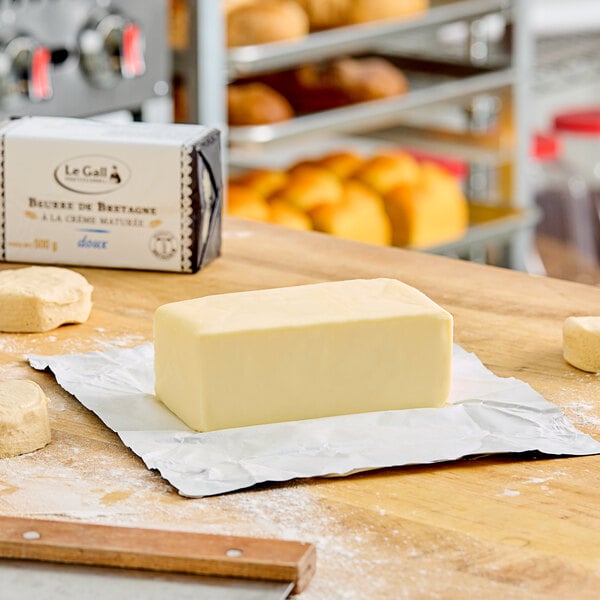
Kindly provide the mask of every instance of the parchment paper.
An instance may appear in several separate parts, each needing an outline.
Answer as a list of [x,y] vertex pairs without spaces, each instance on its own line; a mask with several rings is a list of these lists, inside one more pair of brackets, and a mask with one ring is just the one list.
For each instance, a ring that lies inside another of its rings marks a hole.
[[328,475],[343,475],[359,470],[453,460],[470,455],[530,451],[535,450],[551,455],[583,455],[600,453],[600,442],[577,430],[555,405],[548,402],[527,384],[514,378],[499,378],[483,366],[476,356],[454,345],[452,390],[448,407],[434,409],[418,409],[378,412],[199,433],[192,431],[154,397],[153,345],[145,344],[131,349],[113,348],[105,351],[66,355],[29,357],[31,366],[40,370],[50,368],[59,384],[99,417],[151,469],[155,469],[184,496],[199,497],[234,491],[262,482]]

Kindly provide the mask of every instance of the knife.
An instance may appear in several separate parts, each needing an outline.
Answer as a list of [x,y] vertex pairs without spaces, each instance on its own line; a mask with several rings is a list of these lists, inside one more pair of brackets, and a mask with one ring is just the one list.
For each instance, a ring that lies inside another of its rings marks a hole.
[[204,599],[273,600],[287,598],[290,593],[299,593],[306,588],[316,569],[316,549],[312,544],[296,541],[206,534],[0,516],[0,598],[8,600],[38,597],[50,600],[90,597],[116,600],[142,597],[146,600],[200,598]]

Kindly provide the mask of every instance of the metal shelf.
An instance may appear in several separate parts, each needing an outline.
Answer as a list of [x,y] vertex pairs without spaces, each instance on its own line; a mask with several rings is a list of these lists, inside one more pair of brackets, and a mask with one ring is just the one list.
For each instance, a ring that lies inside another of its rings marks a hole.
[[405,110],[445,101],[463,99],[477,94],[512,85],[515,77],[511,68],[480,74],[462,79],[443,76],[424,75],[416,73],[406,73],[411,84],[411,91],[401,96],[351,105],[340,108],[309,114],[285,121],[269,125],[229,127],[229,141],[234,144],[273,142],[298,136],[319,132],[337,132],[352,131],[356,132],[393,126],[401,122],[400,113]]
[[289,41],[239,47],[230,49],[227,54],[227,72],[230,79],[286,68],[301,63],[321,60],[342,54],[354,54],[366,51],[381,43],[385,39],[404,32],[427,28],[462,20],[474,19],[487,14],[508,9],[511,4],[509,0],[432,0],[430,8],[421,15],[408,19],[376,22],[333,29],[311,34],[297,41]]

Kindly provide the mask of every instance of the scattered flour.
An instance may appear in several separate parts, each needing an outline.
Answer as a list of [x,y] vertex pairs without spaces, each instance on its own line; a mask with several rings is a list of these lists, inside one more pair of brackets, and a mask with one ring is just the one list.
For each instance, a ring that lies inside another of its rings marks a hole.
[[561,406],[566,415],[576,427],[582,427],[591,429],[595,431],[600,431],[600,418],[597,414],[599,409],[600,399],[600,390],[598,391],[599,403],[595,406],[590,402],[574,402]]

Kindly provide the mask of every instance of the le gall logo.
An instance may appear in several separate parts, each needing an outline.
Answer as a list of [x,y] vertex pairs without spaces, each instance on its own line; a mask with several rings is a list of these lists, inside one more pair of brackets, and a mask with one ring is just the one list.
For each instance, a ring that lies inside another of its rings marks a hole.
[[55,180],[66,189],[83,194],[102,194],[112,192],[126,184],[130,176],[130,170],[126,164],[119,160],[108,156],[97,156],[91,155],[72,158],[60,163],[54,171]]

